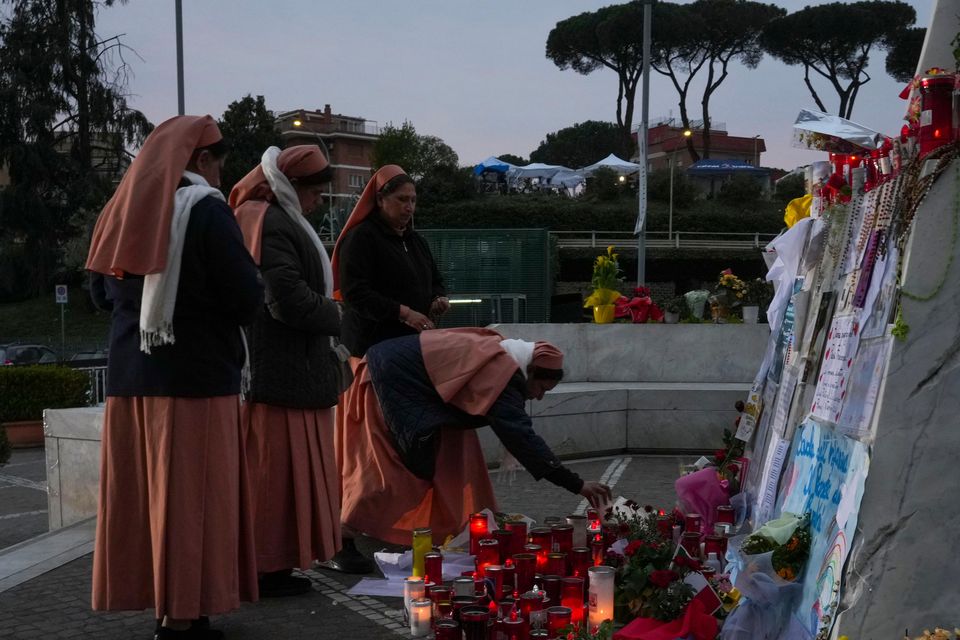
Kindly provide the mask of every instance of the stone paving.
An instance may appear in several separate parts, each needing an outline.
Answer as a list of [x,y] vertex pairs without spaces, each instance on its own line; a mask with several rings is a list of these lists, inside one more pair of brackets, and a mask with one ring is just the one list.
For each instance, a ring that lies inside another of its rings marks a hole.
[[8,547],[46,532],[48,526],[46,476],[44,448],[14,449],[8,463],[0,468],[0,549]]
[[[397,599],[348,596],[345,591],[359,579],[323,569],[304,572],[313,582],[313,592],[299,597],[266,600],[242,606],[238,611],[214,619],[214,627],[222,629],[230,640],[368,638],[407,637]],[[90,610],[89,597],[92,557],[87,555],[0,594],[0,638],[22,640],[34,638],[99,638],[105,640],[151,637],[153,622],[151,612],[94,613]],[[693,458],[670,456],[622,456],[570,462],[570,466],[586,479],[604,479],[614,486],[614,494],[666,508],[675,502],[673,487],[680,465],[692,462]],[[546,482],[537,483],[523,470],[513,474],[491,473],[502,512],[523,513],[539,521],[549,515],[563,516],[582,508],[582,499]],[[31,494],[20,494],[12,484],[0,484],[0,516],[38,510]],[[30,519],[40,515],[0,519],[0,540],[18,542],[26,533],[45,531],[46,513],[40,531]],[[0,482],[19,468],[16,478],[29,476],[36,482],[36,470],[28,465],[0,468]],[[360,549],[369,555],[383,546],[371,539],[362,539]],[[42,470],[41,459],[17,452],[13,463],[32,462]]]

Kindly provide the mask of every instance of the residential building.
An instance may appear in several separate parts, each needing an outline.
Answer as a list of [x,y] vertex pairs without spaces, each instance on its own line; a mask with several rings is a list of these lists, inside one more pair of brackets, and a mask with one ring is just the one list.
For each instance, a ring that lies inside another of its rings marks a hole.
[[[648,130],[648,161],[650,170],[669,168],[671,158],[675,159],[675,169],[683,170],[689,167],[692,163],[687,147],[688,138],[683,135],[684,127],[675,119],[662,119],[654,122]],[[760,161],[761,155],[765,150],[765,142],[759,135],[750,137],[733,136],[727,133],[725,123],[713,123],[710,133],[710,158],[718,160],[738,160],[756,167],[762,166]],[[704,151],[702,122],[691,122],[692,134],[689,138],[697,152],[702,155]]]
[[372,174],[371,162],[374,145],[379,135],[379,128],[376,122],[359,117],[333,113],[330,104],[326,104],[322,111],[300,109],[278,113],[275,119],[285,147],[301,144],[321,144],[326,147],[334,173],[331,185],[331,193],[334,198],[351,198],[359,194]]

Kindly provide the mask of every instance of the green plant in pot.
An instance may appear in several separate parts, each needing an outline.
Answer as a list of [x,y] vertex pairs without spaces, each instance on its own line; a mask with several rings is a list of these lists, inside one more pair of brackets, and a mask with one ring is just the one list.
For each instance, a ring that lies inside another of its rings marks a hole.
[[667,301],[664,306],[664,320],[666,323],[673,324],[679,322],[680,317],[686,310],[685,298],[678,296]]

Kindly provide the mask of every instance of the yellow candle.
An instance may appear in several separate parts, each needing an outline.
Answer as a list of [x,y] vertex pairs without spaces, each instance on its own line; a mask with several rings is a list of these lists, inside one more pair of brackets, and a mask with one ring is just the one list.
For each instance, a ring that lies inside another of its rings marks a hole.
[[412,572],[413,576],[422,577],[425,575],[424,559],[426,553],[432,550],[432,533],[430,528],[420,528],[413,531],[413,563]]

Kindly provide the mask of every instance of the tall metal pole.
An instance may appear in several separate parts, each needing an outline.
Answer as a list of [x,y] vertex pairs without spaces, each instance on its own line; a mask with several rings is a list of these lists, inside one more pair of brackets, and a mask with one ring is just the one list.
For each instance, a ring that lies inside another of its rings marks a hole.
[[638,218],[635,230],[638,238],[637,243],[638,248],[637,261],[637,285],[642,286],[645,282],[646,238],[647,196],[648,143],[649,98],[649,82],[651,39],[652,5],[653,0],[645,0],[643,14],[643,45],[641,121],[638,131],[638,147],[640,168],[638,178]]
[[672,241],[672,227],[674,187],[674,169],[676,149],[670,154],[669,193],[669,204],[668,227],[668,241]]
[[177,75],[178,91],[178,115],[185,115],[184,84],[183,45],[182,10],[182,0],[175,0],[176,32]]

